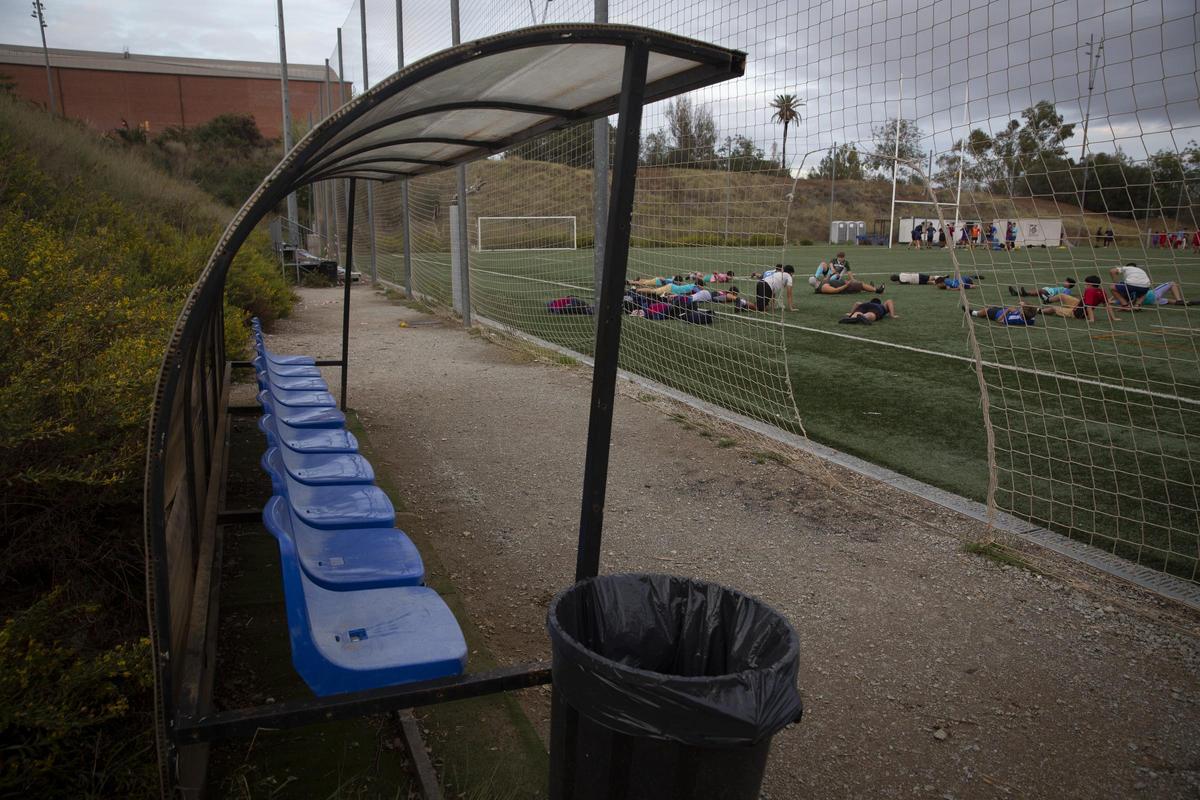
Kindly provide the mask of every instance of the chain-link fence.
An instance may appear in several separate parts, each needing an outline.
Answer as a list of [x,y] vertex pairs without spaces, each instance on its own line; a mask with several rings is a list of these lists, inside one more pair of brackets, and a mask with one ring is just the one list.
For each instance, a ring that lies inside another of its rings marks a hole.
[[[463,42],[534,24],[605,21],[646,26],[747,51],[746,76],[645,109],[635,211],[622,365],[631,372],[763,423],[822,442],[1193,582],[1200,576],[1200,515],[1194,464],[1200,449],[1200,325],[1191,298],[1200,298],[1198,16],[1192,0],[1145,2],[927,0],[848,3],[598,0],[359,0],[351,7],[330,57],[330,66],[355,95],[402,66],[453,44],[456,14]],[[591,305],[603,239],[612,124],[589,124],[557,132],[469,166],[461,190],[455,171],[374,187],[356,222],[355,269],[472,317],[587,355],[592,343]],[[344,184],[317,195],[336,198],[318,221],[345,220]],[[842,275],[838,250],[849,252],[853,274]],[[467,236],[459,240],[458,214],[465,206]],[[477,112],[479,136],[487,136],[487,112]],[[470,283],[468,309],[454,287]],[[879,300],[846,319],[858,301]]]

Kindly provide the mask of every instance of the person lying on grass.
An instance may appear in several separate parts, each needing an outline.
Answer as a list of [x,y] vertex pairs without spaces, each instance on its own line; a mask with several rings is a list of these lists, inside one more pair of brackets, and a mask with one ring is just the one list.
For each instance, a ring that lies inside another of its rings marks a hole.
[[726,272],[715,272],[709,273],[693,272],[689,273],[687,277],[689,281],[702,281],[705,283],[727,283],[732,281],[735,277],[735,273],[732,269]]
[[934,282],[935,287],[940,290],[958,289],[959,288],[969,289],[976,288],[976,276],[965,275],[960,278],[948,277],[937,277]]
[[1102,288],[1100,278],[1094,274],[1084,277],[1084,289],[1082,299],[1084,306],[1093,309],[1100,307],[1104,308],[1109,321],[1119,321],[1120,317],[1114,312],[1113,307],[1109,304],[1107,295]]
[[1185,300],[1177,283],[1172,281],[1157,285],[1144,296],[1142,302],[1142,306],[1175,305],[1200,305],[1200,300]]
[[938,278],[943,278],[946,276],[940,276],[923,273],[909,272],[891,274],[890,281],[908,285],[925,285],[936,282]]
[[878,298],[873,298],[866,301],[855,303],[850,312],[838,320],[840,324],[872,324],[889,316],[894,319],[898,319],[896,312],[894,301],[890,299],[885,301]]
[[1040,314],[1085,320],[1091,322],[1095,321],[1095,315],[1092,307],[1086,305],[1081,298],[1068,294],[1061,294],[1050,297],[1047,301],[1047,305],[1036,308]]
[[1118,309],[1127,306],[1131,308],[1136,307],[1142,300],[1152,287],[1152,283],[1148,273],[1131,261],[1124,266],[1113,267],[1109,272],[1115,281],[1109,293],[1113,303]]
[[673,283],[683,284],[684,280],[682,276],[677,275],[672,278],[660,277],[645,278],[625,281],[627,286],[645,288],[658,288]]
[[972,317],[984,318],[1005,326],[1031,326],[1035,324],[1038,308],[1021,304],[1013,307],[989,306],[972,310],[967,308]]
[[753,304],[749,303],[746,299],[741,297],[739,290],[735,287],[730,287],[724,290],[713,293],[712,302],[719,303],[727,303],[732,304],[735,312],[755,311],[756,309]]
[[636,291],[642,294],[663,297],[667,297],[675,295],[690,295],[704,287],[704,281],[699,280],[693,283],[675,282],[668,283],[658,287],[635,287]]
[[1067,276],[1058,286],[1046,286],[1033,291],[1028,290],[1023,287],[1009,286],[1008,290],[1011,295],[1019,297],[1038,297],[1044,302],[1051,302],[1052,298],[1065,295],[1070,296],[1076,286],[1076,279]]
[[869,292],[880,294],[884,293],[885,287],[881,284],[877,286],[853,279],[844,279],[837,276],[815,286],[814,293],[821,294],[835,294]]

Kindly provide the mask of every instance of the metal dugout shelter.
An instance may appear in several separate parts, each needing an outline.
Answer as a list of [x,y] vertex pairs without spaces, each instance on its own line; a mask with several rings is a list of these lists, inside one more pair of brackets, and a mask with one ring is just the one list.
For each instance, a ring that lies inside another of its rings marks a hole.
[[[230,221],[188,297],[174,329],[159,372],[149,430],[144,501],[148,614],[155,657],[156,725],[164,795],[195,796],[203,793],[208,742],[252,735],[261,727],[281,728],[425,705],[550,682],[549,664],[536,663],[426,682],[213,713],[211,705],[215,665],[223,525],[258,521],[257,511],[231,511],[223,508],[231,369],[249,364],[227,360],[222,303],[226,277],[234,256],[256,225],[292,191],[320,180],[349,180],[347,240],[352,248],[355,189],[358,180],[390,181],[426,174],[492,155],[548,132],[618,113],[619,121],[607,223],[607,242],[597,314],[597,341],[577,554],[577,580],[598,572],[624,285],[643,105],[742,75],[746,54],[648,29],[616,25],[579,24],[543,26],[514,31],[447,49],[402,69],[331,114],[290,150]],[[347,392],[350,280],[345,281],[341,358],[316,363],[340,368],[342,408]]]

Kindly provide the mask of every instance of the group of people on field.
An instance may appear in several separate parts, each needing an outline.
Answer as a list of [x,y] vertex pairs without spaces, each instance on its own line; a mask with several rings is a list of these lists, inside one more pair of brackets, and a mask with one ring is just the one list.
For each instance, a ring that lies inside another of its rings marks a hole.
[[1002,237],[995,223],[966,222],[962,223],[947,223],[945,227],[939,227],[929,220],[915,224],[911,232],[910,246],[916,249],[940,247],[944,249],[948,245],[971,248],[980,246],[1011,250],[1015,248],[1018,230],[1016,222],[1007,221]]
[[[1102,309],[1110,321],[1120,321],[1119,311],[1133,311],[1140,308],[1167,305],[1196,305],[1199,301],[1186,301],[1177,282],[1171,281],[1154,284],[1146,270],[1131,262],[1123,266],[1114,267],[1109,271],[1112,281],[1106,290],[1098,275],[1087,275],[1081,288],[1073,277],[1064,278],[1058,285],[1027,289],[1022,286],[1008,286],[1009,294],[1022,299],[1014,306],[988,306],[969,310],[972,316],[985,318],[1000,324],[1012,326],[1028,326],[1034,324],[1038,315],[1057,316],[1094,322],[1096,313]],[[1024,303],[1024,298],[1037,298],[1041,304]]]

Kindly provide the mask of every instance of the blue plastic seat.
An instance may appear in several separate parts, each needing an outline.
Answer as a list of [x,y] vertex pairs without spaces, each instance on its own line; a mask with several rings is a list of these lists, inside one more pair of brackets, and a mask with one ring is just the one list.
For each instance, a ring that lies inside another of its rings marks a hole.
[[287,479],[310,486],[336,486],[369,485],[374,483],[374,471],[364,457],[356,453],[299,453],[286,447],[271,446],[261,455],[260,462],[263,469],[272,479],[273,492],[284,495],[288,490]]
[[423,584],[424,566],[417,548],[403,531],[395,528],[373,528],[330,531],[313,528],[295,519],[285,498],[276,495],[268,501],[263,513],[264,522],[275,537],[289,537],[294,544],[299,563],[309,579],[327,590],[346,591],[394,586],[414,586]]
[[301,355],[287,355],[274,353],[266,347],[265,340],[260,334],[256,334],[256,349],[269,363],[278,366],[315,366],[315,359],[309,356]]
[[321,377],[320,369],[316,366],[304,365],[277,365],[268,361],[261,355],[256,355],[252,362],[257,371],[267,371],[271,377]]
[[341,428],[345,426],[345,414],[334,407],[290,407],[282,405],[276,405],[271,394],[265,391],[259,393],[258,399],[263,408],[264,413],[273,415],[280,423],[298,428]]
[[259,420],[259,427],[267,437],[269,446],[281,446],[302,453],[352,453],[358,451],[358,443],[353,434],[341,428],[304,428],[290,426],[271,414],[263,414]]
[[[270,389],[259,393],[269,392],[269,400],[276,404],[293,408],[333,407],[337,405],[335,398],[327,391],[287,391]],[[260,403],[264,401],[260,396]]]
[[421,585],[334,592],[319,585],[301,568],[293,539],[274,531],[280,550],[282,573],[293,666],[318,697],[462,674],[468,654],[462,632],[448,607],[435,591]]
[[328,392],[328,388],[324,380],[319,377],[297,376],[278,376],[266,371],[257,371],[256,376],[260,389],[269,390],[301,391],[306,392]]
[[297,520],[312,527],[328,530],[380,527],[393,528],[395,521],[395,513],[391,501],[383,491],[376,486],[359,484],[332,486],[312,486],[301,483],[285,475],[286,497]]

